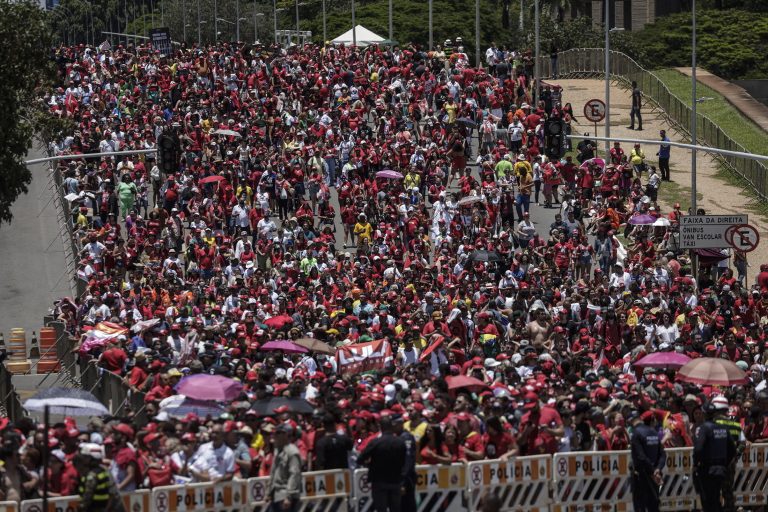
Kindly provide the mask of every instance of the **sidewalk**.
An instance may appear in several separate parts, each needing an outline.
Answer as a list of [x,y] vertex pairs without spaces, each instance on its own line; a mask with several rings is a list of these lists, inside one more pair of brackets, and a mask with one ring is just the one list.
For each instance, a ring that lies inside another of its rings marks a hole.
[[[740,188],[726,183],[718,177],[719,165],[709,154],[697,152],[697,205],[709,214],[746,214],[745,206],[750,200]],[[671,141],[690,143],[689,139],[672,128],[661,111],[651,111],[646,105],[641,111],[643,118],[643,131],[629,130],[630,92],[613,83],[611,89],[611,135],[615,137],[654,140],[659,138],[659,130],[665,129]],[[684,212],[690,205],[691,161],[691,151],[672,147],[670,164],[673,183],[662,182],[659,203],[665,215],[671,211],[674,201],[679,201]],[[564,89],[563,98],[572,104],[579,124],[573,126],[574,135],[588,132],[594,136],[595,126],[584,118],[583,105],[592,98],[604,98],[604,81],[591,79],[557,80]],[[748,279],[752,280],[757,273],[760,263],[768,261],[768,221],[749,211],[750,223],[756,226],[763,241],[756,250],[748,254],[750,265]],[[645,144],[642,148],[649,162],[656,165],[658,146]],[[604,136],[604,122],[597,125],[597,136]],[[633,148],[627,143],[621,145],[627,154]],[[600,142],[599,146],[601,153],[606,145]],[[676,198],[668,203],[663,198]]]
[[[739,86],[731,83],[701,68],[697,67],[696,71],[697,77],[697,81],[713,89],[725,97],[725,99],[743,114],[749,118],[765,131],[768,132],[768,106],[761,103],[748,94],[746,90]],[[685,75],[691,77],[691,67],[677,67],[676,70]]]

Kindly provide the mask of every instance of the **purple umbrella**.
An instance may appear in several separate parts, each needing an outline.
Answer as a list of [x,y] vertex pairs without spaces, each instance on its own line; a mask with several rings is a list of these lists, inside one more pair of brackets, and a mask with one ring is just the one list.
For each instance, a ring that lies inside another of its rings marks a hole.
[[274,340],[266,343],[260,347],[260,350],[265,351],[282,351],[288,353],[307,353],[309,349],[296,344],[289,340]]
[[629,219],[628,224],[633,225],[646,225],[653,224],[656,220],[656,218],[650,215],[646,214],[636,214]]
[[635,367],[642,368],[648,367],[666,369],[679,369],[691,360],[687,355],[675,352],[656,352],[647,355],[633,364]]
[[605,166],[605,160],[601,158],[593,158],[583,162],[580,166],[581,169],[585,169],[589,167],[589,166],[596,165],[600,167],[600,168],[604,168]]
[[241,383],[227,377],[217,375],[203,374],[195,374],[182,379],[176,387],[176,391],[180,394],[192,399],[199,400],[219,401],[228,402],[236,399],[242,392],[243,387]]
[[376,173],[376,178],[397,179],[403,179],[404,177],[402,174],[396,171],[387,169],[388,170],[383,170]]

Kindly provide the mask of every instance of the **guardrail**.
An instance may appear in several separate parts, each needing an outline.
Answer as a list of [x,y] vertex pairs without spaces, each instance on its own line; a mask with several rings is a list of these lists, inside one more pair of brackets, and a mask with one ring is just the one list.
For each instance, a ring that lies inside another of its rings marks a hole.
[[91,362],[82,362],[80,366],[81,377],[80,382],[82,388],[93,393],[96,398],[107,407],[113,416],[127,416],[132,415],[135,422],[140,425],[144,425],[148,419],[144,411],[145,399],[145,393],[132,391],[120,376],[104,369]]
[[[477,510],[483,496],[492,491],[500,497],[502,511],[561,512],[576,510],[607,510],[624,511],[632,509],[632,495],[629,483],[631,455],[629,451],[608,451],[604,452],[573,452],[513,458],[507,461],[489,460],[461,464],[417,466],[416,499],[419,512],[458,512]],[[158,487],[123,495],[126,509],[159,512],[209,511],[213,512],[266,511],[268,476],[217,483],[198,483]],[[374,509],[367,469],[308,472],[302,475],[301,511],[324,512],[368,512]],[[667,463],[660,495],[662,511],[688,511],[697,508],[697,497],[693,487],[691,448],[667,449]],[[734,488],[737,505],[748,507],[765,506],[768,494],[768,444],[750,445],[738,462]],[[0,511],[49,512],[78,509],[79,496],[50,499],[49,511],[41,511],[42,500],[23,501],[18,508],[0,502]]]
[[[613,78],[628,86],[635,80],[645,97],[650,99],[663,110],[674,125],[689,134],[691,127],[691,107],[670,91],[663,82],[654,73],[643,68],[623,52],[610,51],[610,73]],[[558,54],[558,78],[582,78],[605,74],[604,48],[583,48],[564,51]],[[761,199],[768,200],[768,167],[760,161],[732,156],[718,156],[720,161],[744,180]],[[710,118],[697,112],[697,140],[702,144],[737,152],[750,152],[731,138]],[[542,77],[552,77],[550,57],[540,57],[539,64]]]

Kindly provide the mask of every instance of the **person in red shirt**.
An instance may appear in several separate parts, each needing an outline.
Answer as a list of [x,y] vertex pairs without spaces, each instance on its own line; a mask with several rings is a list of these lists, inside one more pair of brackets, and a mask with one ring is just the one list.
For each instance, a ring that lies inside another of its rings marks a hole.
[[442,464],[450,464],[452,461],[452,457],[444,441],[443,433],[439,426],[433,424],[428,427],[419,444],[420,450],[420,463],[429,465]]
[[526,455],[553,454],[557,451],[558,445],[557,438],[564,436],[564,427],[559,413],[553,407],[540,407],[538,396],[534,393],[527,393],[524,398],[524,407],[526,412],[521,419],[521,432],[519,438],[520,445],[523,447],[522,452]]
[[149,375],[147,367],[148,367],[146,353],[142,351],[137,353],[135,357],[135,364],[127,377],[129,386],[135,391],[141,391]]
[[515,437],[509,432],[504,429],[500,419],[494,415],[486,421],[486,432],[483,436],[484,447],[485,451],[485,458],[490,459],[500,459],[504,461],[517,455],[519,451]]
[[53,450],[50,455],[50,467],[48,470],[48,495],[51,497],[57,497],[74,495],[78,493],[78,481],[79,477],[77,471],[71,462],[67,461],[67,455],[61,450]]
[[128,359],[128,357],[121,345],[125,342],[126,338],[123,334],[118,337],[118,344],[109,348],[103,352],[99,360],[99,366],[107,370],[116,374],[121,375]]

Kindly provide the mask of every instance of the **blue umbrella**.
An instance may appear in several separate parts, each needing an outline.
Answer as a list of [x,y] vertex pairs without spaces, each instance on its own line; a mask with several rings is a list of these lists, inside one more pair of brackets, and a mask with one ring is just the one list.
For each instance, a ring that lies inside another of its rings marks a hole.
[[29,411],[34,412],[45,412],[46,406],[49,413],[57,414],[67,416],[102,416],[110,414],[108,409],[91,393],[82,389],[76,388],[52,387],[40,391],[29,399],[24,404],[24,408]]

